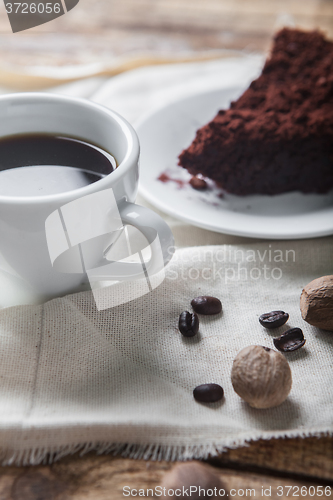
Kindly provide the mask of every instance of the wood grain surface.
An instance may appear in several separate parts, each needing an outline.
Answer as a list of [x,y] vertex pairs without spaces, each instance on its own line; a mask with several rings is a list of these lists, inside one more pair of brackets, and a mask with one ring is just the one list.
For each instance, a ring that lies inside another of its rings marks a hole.
[[[8,467],[0,469],[0,500],[118,500],[126,498],[123,494],[123,489],[126,485],[131,490],[151,490],[160,485],[164,474],[175,465],[171,463],[134,460],[108,456],[97,456],[91,453],[82,457],[76,456],[65,458],[49,466],[25,467]],[[247,447],[229,451],[213,461],[215,470],[235,499],[245,498],[246,489],[252,490],[251,498],[263,498],[262,488],[267,491],[271,488],[270,499],[290,499],[293,493],[303,499],[319,498],[319,495],[313,495],[313,487],[333,485],[333,438],[320,439],[312,438],[306,440],[296,439],[261,441],[252,444]],[[322,497],[331,499],[333,487]],[[147,496],[154,499],[153,492],[149,491]]]
[[12,34],[3,3],[0,3],[0,64],[12,66],[41,65],[59,65],[96,62],[96,60],[107,63],[117,55],[133,55],[145,52],[159,54],[163,53],[188,52],[217,49],[232,49],[252,51],[264,51],[268,49],[272,36],[277,29],[284,25],[297,26],[307,29],[320,28],[333,39],[333,6],[331,0],[138,0],[80,0],[79,4],[67,14],[49,23],[21,33]]
[[[333,39],[333,0],[80,0],[78,6],[66,15],[43,26],[12,35],[2,1],[0,5],[0,67],[21,68],[42,65],[46,66],[91,63],[97,61],[107,63],[119,56],[147,53],[157,55],[187,53],[224,49],[252,51],[267,51],[274,33],[279,27],[295,25],[305,29],[320,29]],[[90,454],[83,457],[77,455],[63,459],[54,464],[34,467],[5,467],[0,469],[0,500],[123,500],[123,486],[148,489],[159,485],[164,473],[172,467],[171,463],[138,461],[116,457]],[[255,488],[256,495],[251,498],[264,498],[260,488],[272,488],[270,499],[291,498],[293,491],[278,496],[277,486],[304,486],[333,484],[333,437],[316,438],[261,441],[225,453],[211,461],[229,489]],[[320,498],[306,493],[298,496],[303,499]],[[240,492],[232,498],[246,498]]]

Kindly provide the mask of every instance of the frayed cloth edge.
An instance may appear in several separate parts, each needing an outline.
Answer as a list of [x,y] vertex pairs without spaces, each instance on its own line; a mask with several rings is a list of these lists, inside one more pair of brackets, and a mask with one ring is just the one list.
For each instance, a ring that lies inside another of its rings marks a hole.
[[17,451],[1,449],[0,454],[0,461],[2,466],[14,466],[49,465],[67,456],[78,453],[81,457],[90,452],[96,452],[97,455],[108,454],[125,458],[158,461],[185,461],[194,459],[203,460],[217,456],[230,449],[235,449],[244,446],[249,446],[250,443],[260,440],[266,440],[282,438],[286,438],[329,437],[333,436],[333,431],[291,431],[272,434],[260,434],[253,437],[228,438],[222,443],[216,443],[188,445],[165,445],[156,443],[152,444],[127,444],[103,442],[89,442],[85,443],[64,445],[50,448],[46,447],[40,447],[32,449],[16,450]]

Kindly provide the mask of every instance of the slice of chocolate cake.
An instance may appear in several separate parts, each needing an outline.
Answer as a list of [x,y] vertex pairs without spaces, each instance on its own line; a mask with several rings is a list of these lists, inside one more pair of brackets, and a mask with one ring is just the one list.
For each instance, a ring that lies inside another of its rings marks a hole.
[[318,32],[304,32],[297,30],[283,29],[276,35],[271,56],[266,62],[260,77],[254,81],[238,100],[231,103],[230,109],[220,111],[212,121],[200,129],[190,147],[182,152],[179,157],[179,165],[185,168],[193,175],[201,174],[212,179],[226,191],[237,195],[264,194],[272,195],[296,190],[306,193],[325,193],[333,188],[333,43],[327,40]]

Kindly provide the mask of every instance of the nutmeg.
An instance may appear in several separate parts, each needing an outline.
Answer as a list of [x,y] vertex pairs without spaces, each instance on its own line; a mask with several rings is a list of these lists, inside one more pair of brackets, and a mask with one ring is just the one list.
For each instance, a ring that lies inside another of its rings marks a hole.
[[302,317],[306,322],[321,329],[326,330],[333,331],[333,275],[328,275],[316,279],[312,281],[303,289],[300,300],[300,306]]
[[241,350],[237,355],[233,363],[231,375],[231,379],[233,387],[236,393],[252,407],[260,409],[264,409],[277,406],[284,402],[290,392],[292,384],[292,377],[290,367],[284,356],[278,352],[266,347],[252,345]]
[[165,474],[161,484],[164,499],[184,499],[190,496],[191,500],[200,500],[203,498],[227,498],[229,493],[221,480],[212,467],[197,461],[193,461],[178,464]]

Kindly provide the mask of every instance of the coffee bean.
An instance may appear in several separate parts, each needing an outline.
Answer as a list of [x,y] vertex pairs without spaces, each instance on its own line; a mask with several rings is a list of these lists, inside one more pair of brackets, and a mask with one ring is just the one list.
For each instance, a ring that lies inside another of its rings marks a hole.
[[199,321],[198,317],[195,313],[191,313],[187,311],[185,311],[180,314],[179,321],[179,329],[182,334],[186,337],[191,337],[197,334],[199,330]]
[[209,384],[203,384],[195,388],[193,392],[194,399],[199,402],[207,403],[211,403],[216,402],[222,399],[224,394],[223,388],[217,384],[211,383]]
[[272,329],[277,328],[283,325],[287,322],[289,318],[289,314],[284,312],[285,311],[271,311],[271,312],[263,314],[259,317],[259,321],[261,325],[268,329]]
[[304,345],[306,341],[303,334],[302,330],[299,328],[292,328],[285,332],[279,337],[273,339],[274,344],[277,349],[282,352],[289,352],[294,351],[300,348]]
[[205,180],[195,176],[193,176],[189,182],[192,187],[197,190],[206,190],[208,186],[206,181]]
[[209,296],[199,296],[191,301],[191,305],[196,313],[206,315],[210,315],[219,314],[222,310],[222,306],[221,301],[217,298]]

